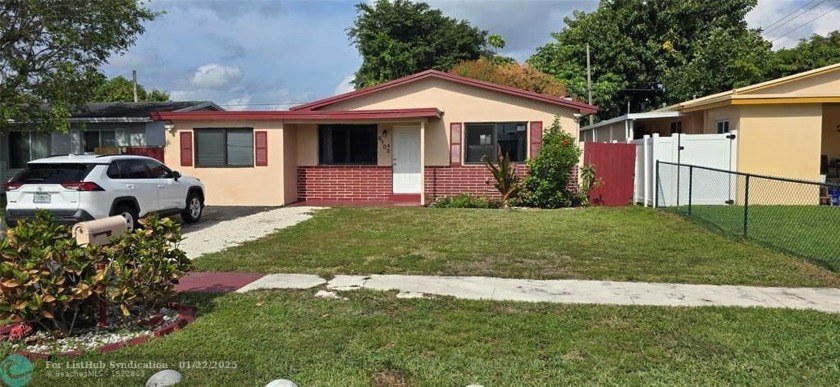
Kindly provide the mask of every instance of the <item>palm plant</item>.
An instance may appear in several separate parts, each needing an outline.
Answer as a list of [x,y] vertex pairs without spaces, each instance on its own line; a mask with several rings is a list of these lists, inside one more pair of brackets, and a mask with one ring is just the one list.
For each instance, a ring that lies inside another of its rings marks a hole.
[[509,153],[502,154],[500,147],[497,151],[496,165],[485,156],[483,159],[487,168],[492,174],[495,181],[494,186],[499,192],[501,196],[501,208],[509,208],[510,199],[515,198],[521,190],[521,186],[519,180],[515,167],[510,158]]

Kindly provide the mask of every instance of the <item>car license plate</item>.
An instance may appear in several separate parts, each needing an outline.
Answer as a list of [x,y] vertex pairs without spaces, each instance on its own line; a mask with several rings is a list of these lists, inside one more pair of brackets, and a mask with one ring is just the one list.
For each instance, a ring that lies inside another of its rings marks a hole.
[[42,204],[47,204],[51,203],[51,195],[48,193],[34,193],[33,203]]

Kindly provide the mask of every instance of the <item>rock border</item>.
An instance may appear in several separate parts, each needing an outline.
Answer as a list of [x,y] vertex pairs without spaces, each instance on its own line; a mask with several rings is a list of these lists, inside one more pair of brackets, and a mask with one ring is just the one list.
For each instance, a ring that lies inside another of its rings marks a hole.
[[[91,351],[96,351],[100,353],[106,353],[118,350],[125,347],[139,345],[151,340],[174,332],[183,328],[195,320],[195,307],[174,302],[169,302],[164,307],[177,311],[178,315],[174,321],[154,331],[150,334],[143,335],[127,340],[115,343],[107,344]],[[25,357],[31,361],[42,360],[46,361],[57,358],[74,358],[79,356],[88,351],[78,350],[70,351],[51,354],[25,351],[15,351],[14,353]],[[11,324],[0,328],[0,332],[4,332],[15,324]]]

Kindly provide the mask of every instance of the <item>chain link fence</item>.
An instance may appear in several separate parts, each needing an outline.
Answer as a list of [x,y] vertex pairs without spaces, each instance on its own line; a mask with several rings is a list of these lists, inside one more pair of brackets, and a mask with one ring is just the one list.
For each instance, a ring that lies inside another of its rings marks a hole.
[[735,172],[691,165],[679,164],[658,161],[656,165],[656,186],[655,197],[656,207],[690,218],[712,230],[727,236],[746,239],[779,251],[803,257],[817,264],[840,272],[840,184],[797,180]]

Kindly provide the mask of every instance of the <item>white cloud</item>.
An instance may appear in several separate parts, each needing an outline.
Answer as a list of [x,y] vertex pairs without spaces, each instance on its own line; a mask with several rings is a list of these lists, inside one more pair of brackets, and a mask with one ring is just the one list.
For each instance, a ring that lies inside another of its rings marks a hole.
[[241,80],[244,75],[241,69],[237,67],[228,67],[215,63],[211,63],[199,67],[195,72],[190,82],[194,87],[201,89],[223,89],[232,85]]
[[815,34],[825,34],[837,29],[836,17],[840,14],[832,1],[813,4],[799,0],[760,0],[757,6],[745,17],[751,28],[762,28],[764,38],[773,43],[775,49],[792,47],[796,45],[800,39],[807,38]]
[[173,90],[169,92],[171,100],[176,101],[196,100],[197,92],[190,90]]
[[334,94],[337,95],[347,93],[355,90],[352,82],[355,76],[354,74],[350,74],[341,80],[338,85],[335,86],[334,90]]

